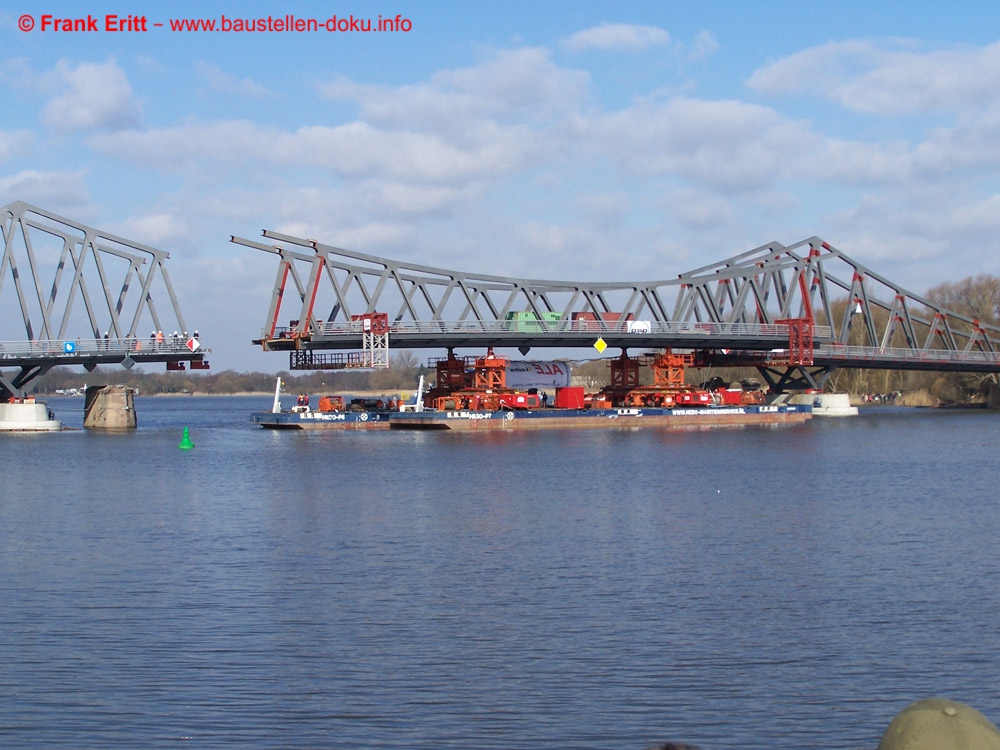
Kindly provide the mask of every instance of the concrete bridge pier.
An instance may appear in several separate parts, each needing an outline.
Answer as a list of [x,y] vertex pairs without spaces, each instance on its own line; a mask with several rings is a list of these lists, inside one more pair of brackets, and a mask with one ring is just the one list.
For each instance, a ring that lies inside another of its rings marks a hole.
[[134,390],[125,386],[106,386],[90,386],[86,389],[84,427],[88,429],[113,430],[135,429],[138,425],[134,405]]
[[996,382],[990,381],[988,385],[987,398],[987,408],[995,410],[1000,410],[1000,386]]

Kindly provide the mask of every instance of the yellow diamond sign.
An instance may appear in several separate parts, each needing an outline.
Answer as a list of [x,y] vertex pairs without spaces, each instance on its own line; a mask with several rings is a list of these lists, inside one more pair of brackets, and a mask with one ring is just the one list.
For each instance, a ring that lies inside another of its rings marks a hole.
[[594,348],[596,349],[598,353],[603,353],[607,346],[606,342],[604,341],[602,337],[599,337],[594,344]]

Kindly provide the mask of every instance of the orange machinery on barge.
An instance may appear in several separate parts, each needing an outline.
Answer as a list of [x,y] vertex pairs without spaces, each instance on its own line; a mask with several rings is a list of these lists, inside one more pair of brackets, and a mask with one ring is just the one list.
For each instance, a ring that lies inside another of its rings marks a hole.
[[629,357],[624,350],[620,357],[611,360],[611,383],[599,392],[586,394],[582,387],[556,387],[554,407],[548,407],[547,398],[536,389],[520,390],[507,387],[506,376],[509,358],[495,354],[491,348],[485,356],[470,360],[456,357],[450,350],[447,358],[436,362],[436,382],[423,401],[424,411],[393,414],[389,419],[391,429],[535,429],[551,427],[627,427],[652,426],[684,428],[763,423],[801,422],[811,417],[811,406],[765,405],[764,393],[759,390],[720,389],[712,391],[688,385],[684,382],[685,368],[693,364],[693,355],[675,353],[670,350],[643,357],[653,373],[653,384],[641,386],[639,375],[643,361]]
[[298,395],[296,405],[287,410],[282,409],[280,402],[282,380],[279,376],[276,385],[273,405],[270,411],[255,412],[251,416],[253,423],[268,429],[314,430],[337,429],[377,430],[389,428],[389,415],[401,407],[395,397],[347,399],[340,395],[326,395],[319,398],[317,408],[311,408],[308,394]]

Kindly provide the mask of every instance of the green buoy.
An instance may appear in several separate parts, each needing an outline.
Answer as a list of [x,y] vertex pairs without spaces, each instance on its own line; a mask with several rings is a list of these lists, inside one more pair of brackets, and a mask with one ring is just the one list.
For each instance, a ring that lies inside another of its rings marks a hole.
[[178,446],[179,449],[184,450],[190,450],[194,448],[194,445],[189,436],[189,428],[185,426],[182,438]]

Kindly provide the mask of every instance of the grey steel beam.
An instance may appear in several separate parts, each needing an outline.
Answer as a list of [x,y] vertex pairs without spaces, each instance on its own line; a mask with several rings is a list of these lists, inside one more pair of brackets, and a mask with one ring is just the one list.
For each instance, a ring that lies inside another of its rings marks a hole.
[[[19,367],[18,376],[0,379],[0,389],[14,396],[23,395],[23,388],[34,378],[56,365],[78,364],[91,369],[102,364],[121,364],[129,368],[137,362],[188,362],[204,370],[206,349],[196,350],[164,340],[161,346],[139,350],[143,326],[150,326],[156,331],[166,330],[165,337],[188,330],[165,265],[169,255],[164,251],[76,222],[25,202],[16,202],[0,208],[0,230],[3,236],[3,257],[0,261],[0,304],[8,311],[19,310],[27,341],[0,341],[0,367]],[[2,332],[0,338],[10,338],[11,331]]]
[[[337,300],[330,317],[299,323],[294,330],[281,324],[279,308],[272,304],[267,326],[257,343],[266,350],[357,349],[357,331],[352,327],[351,314],[395,311],[389,327],[393,346],[408,348],[507,347],[590,347],[599,335],[608,346],[626,348],[676,348],[767,352],[788,347],[789,328],[776,321],[806,317],[813,322],[817,358],[831,345],[859,348],[864,354],[851,358],[833,358],[823,367],[867,366],[939,369],[974,368],[1000,372],[1000,360],[979,354],[1000,352],[1000,329],[948,310],[877,275],[816,236],[787,247],[776,241],[666,280],[646,282],[579,282],[526,279],[467,273],[369,255],[265,230],[270,245],[233,238],[234,242],[275,252],[282,248],[293,264],[322,260],[329,270],[330,288],[298,287],[299,303],[319,294]],[[913,357],[915,350],[949,353],[942,357]],[[297,255],[287,255],[288,247],[296,248]]]

